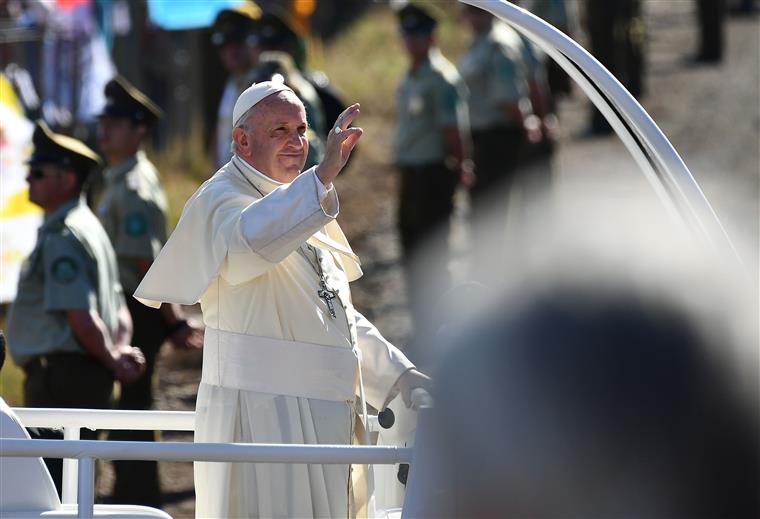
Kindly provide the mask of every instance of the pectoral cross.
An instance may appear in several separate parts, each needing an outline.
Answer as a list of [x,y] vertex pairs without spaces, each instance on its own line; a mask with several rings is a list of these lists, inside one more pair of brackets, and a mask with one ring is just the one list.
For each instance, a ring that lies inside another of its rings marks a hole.
[[334,305],[332,300],[336,298],[335,291],[329,289],[326,284],[324,277],[320,278],[320,284],[322,288],[318,290],[318,297],[324,299],[331,317],[334,319],[337,318]]

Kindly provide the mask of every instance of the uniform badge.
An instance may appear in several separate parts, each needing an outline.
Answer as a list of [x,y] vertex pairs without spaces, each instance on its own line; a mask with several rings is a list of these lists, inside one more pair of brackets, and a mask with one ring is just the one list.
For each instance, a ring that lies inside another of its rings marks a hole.
[[126,184],[129,189],[134,191],[138,191],[140,187],[140,180],[139,176],[136,171],[130,171],[126,176]]
[[66,256],[62,256],[55,260],[52,265],[52,275],[54,280],[62,284],[68,284],[74,281],[77,277],[79,268],[77,263],[73,258]]
[[125,221],[125,230],[128,236],[139,236],[144,235],[147,231],[148,226],[147,224],[147,220],[144,214],[139,212],[135,212],[127,214]]
[[424,105],[424,101],[422,97],[417,95],[410,97],[408,107],[410,113],[416,115],[422,112]]

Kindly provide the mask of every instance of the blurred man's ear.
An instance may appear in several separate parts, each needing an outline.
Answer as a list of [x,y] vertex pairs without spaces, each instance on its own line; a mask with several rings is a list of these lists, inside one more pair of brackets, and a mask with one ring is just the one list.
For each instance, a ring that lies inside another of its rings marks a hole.
[[64,192],[69,193],[75,193],[80,192],[85,181],[77,172],[71,169],[64,169],[61,176],[61,180],[63,184],[63,188]]
[[138,134],[140,140],[143,140],[147,134],[149,130],[147,126],[143,124],[138,124],[140,125],[136,125],[136,130]]

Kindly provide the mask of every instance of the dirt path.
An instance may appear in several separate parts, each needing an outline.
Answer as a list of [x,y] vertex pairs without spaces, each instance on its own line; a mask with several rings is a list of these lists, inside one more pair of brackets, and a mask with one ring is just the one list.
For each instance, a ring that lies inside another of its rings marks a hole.
[[[687,67],[682,60],[696,48],[692,1],[650,1],[645,4],[649,34],[649,54],[648,93],[643,104],[673,143],[699,182],[730,234],[749,244],[745,249],[756,273],[758,242],[758,184],[760,176],[760,31],[757,19],[727,19],[727,54],[723,63],[714,67]],[[390,131],[390,121],[374,120],[365,116],[363,124],[373,142],[373,148],[363,149],[338,187],[341,194],[341,222],[362,259],[365,276],[353,286],[355,304],[392,341],[404,345],[409,329],[399,263],[400,251],[394,225],[397,182],[389,167],[386,150]],[[619,199],[632,196],[651,196],[646,185],[634,171],[623,147],[615,138],[585,140],[576,138],[585,125],[586,103],[580,94],[561,105],[563,135],[556,161],[556,196],[566,200],[602,198],[609,209]],[[159,372],[158,409],[193,409],[201,359],[197,355],[190,358],[167,350]],[[161,470],[167,501],[166,510],[175,518],[192,517],[194,508],[191,464],[187,463],[164,463]],[[629,174],[630,182],[613,188],[607,181]],[[189,440],[190,435],[166,433],[164,439]]]

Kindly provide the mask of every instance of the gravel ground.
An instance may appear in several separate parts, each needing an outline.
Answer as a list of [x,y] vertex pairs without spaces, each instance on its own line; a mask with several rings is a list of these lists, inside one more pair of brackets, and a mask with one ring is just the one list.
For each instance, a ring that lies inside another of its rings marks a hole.
[[[680,153],[733,238],[742,245],[745,260],[756,277],[758,248],[758,188],[760,177],[760,32],[757,18],[729,18],[727,22],[727,51],[724,61],[716,66],[692,67],[683,61],[697,47],[692,1],[646,1],[646,25],[649,31],[647,93],[642,103]],[[365,276],[354,284],[355,304],[389,339],[403,346],[411,328],[406,312],[399,263],[400,250],[394,226],[397,180],[389,167],[387,153],[391,122],[364,116],[361,124],[369,131],[365,139],[373,142],[371,150],[366,143],[338,187],[341,194],[341,222],[363,261]],[[611,210],[622,200],[652,196],[646,183],[641,179],[617,138],[580,139],[586,120],[586,103],[579,91],[574,98],[561,102],[560,111],[563,128],[559,150],[555,159],[555,197],[569,207],[583,199],[600,211]],[[167,346],[159,372],[158,409],[192,410],[199,376],[200,356],[172,352]],[[167,503],[165,508],[174,518],[193,517],[194,506],[191,463],[164,463],[160,465]],[[102,466],[100,492],[107,495],[110,482],[109,466]],[[190,434],[165,433],[166,440],[191,440]]]

